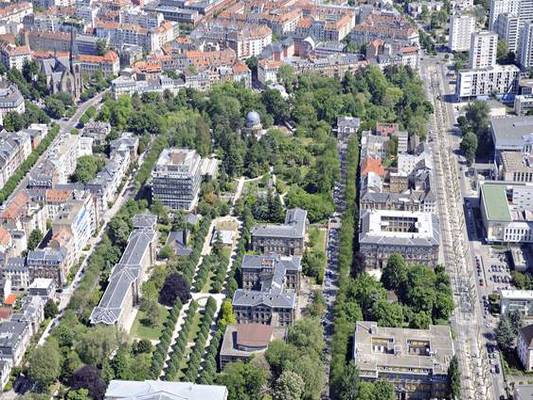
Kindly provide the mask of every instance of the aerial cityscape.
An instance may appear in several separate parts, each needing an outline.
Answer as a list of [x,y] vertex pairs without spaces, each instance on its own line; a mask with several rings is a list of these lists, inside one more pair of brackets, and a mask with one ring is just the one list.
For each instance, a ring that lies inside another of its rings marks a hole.
[[533,0],[0,0],[0,400],[533,400]]

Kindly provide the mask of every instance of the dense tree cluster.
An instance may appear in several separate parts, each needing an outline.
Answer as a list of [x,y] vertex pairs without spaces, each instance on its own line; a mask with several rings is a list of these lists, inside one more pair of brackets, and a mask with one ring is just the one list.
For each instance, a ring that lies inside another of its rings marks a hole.
[[463,136],[460,147],[465,155],[468,165],[471,165],[475,160],[476,155],[481,156],[488,155],[491,148],[492,141],[489,128],[489,108],[486,102],[480,101],[473,101],[467,105],[465,116],[458,117],[458,124]]
[[105,160],[101,157],[93,155],[85,155],[78,158],[75,171],[72,177],[72,181],[77,182],[87,183],[91,181],[95,178],[97,174],[105,165]]
[[168,275],[160,292],[159,297],[159,303],[172,307],[178,299],[182,303],[186,303],[190,297],[190,285],[188,281],[181,275],[177,273],[173,273]]
[[[263,392],[271,392],[273,397],[285,399],[289,388],[294,390],[290,399],[307,400],[319,399],[324,383],[322,353],[324,347],[323,330],[319,319],[313,318],[303,318],[292,325],[288,332],[287,341],[276,340],[271,343],[265,354],[266,362],[260,357],[247,363],[238,362],[228,364],[219,376],[218,383],[228,386],[230,400],[253,399],[260,399]],[[295,397],[298,393],[300,397]]]

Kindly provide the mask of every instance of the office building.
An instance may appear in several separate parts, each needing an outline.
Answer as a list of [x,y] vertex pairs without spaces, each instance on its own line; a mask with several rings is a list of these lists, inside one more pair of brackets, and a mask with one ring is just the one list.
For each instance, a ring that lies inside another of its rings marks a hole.
[[360,251],[365,256],[365,264],[367,268],[380,270],[385,266],[390,255],[396,253],[402,254],[408,262],[422,263],[431,266],[436,266],[438,262],[440,235],[438,217],[434,214],[426,212],[387,210],[362,210],[360,218],[360,229],[359,233]]
[[201,156],[194,150],[173,148],[175,149],[164,149],[161,154],[152,173],[151,182],[151,192],[153,201],[159,201],[164,205],[174,209],[192,210],[195,206],[197,202],[202,178],[201,170],[202,160]]
[[459,15],[457,14],[450,17],[449,40],[448,46],[451,51],[468,51],[470,48],[472,35],[475,31],[476,22],[475,17],[467,14]]
[[493,67],[496,63],[498,37],[495,33],[487,31],[478,32],[472,33],[471,38],[470,51],[469,68],[474,69],[480,69]]
[[502,315],[506,315],[512,312],[518,311],[524,319],[533,319],[533,290],[502,290],[500,298],[500,311]]
[[412,329],[379,327],[377,322],[367,321],[357,321],[355,331],[353,349],[353,358],[359,370],[359,377],[364,380],[371,381],[384,380],[392,384],[399,399],[432,399],[448,397],[448,366],[454,354],[454,349],[450,327],[445,325],[430,325],[429,329]]
[[169,382],[157,380],[136,381],[116,380],[111,380],[105,393],[104,400],[157,400],[161,399],[188,400],[227,400],[228,396],[228,391],[225,386],[215,385],[203,385],[186,382]]
[[491,67],[480,69],[469,69],[459,70],[457,74],[456,90],[455,95],[458,100],[465,100],[479,97],[500,96],[509,96],[517,93],[518,88],[519,68],[513,65],[499,65],[497,64]]
[[263,254],[275,253],[286,256],[294,256],[292,255],[302,256],[305,249],[305,236],[308,223],[307,218],[307,211],[297,208],[287,210],[287,212],[284,224],[260,224],[255,226],[252,230],[252,246],[253,250]]
[[501,161],[501,179],[508,182],[523,183],[533,183],[533,155],[526,153],[504,151],[498,154]]
[[523,184],[510,184],[503,182],[493,182],[489,181],[482,184],[481,189],[480,208],[483,225],[485,229],[486,239],[489,243],[533,243],[533,186],[527,186]]

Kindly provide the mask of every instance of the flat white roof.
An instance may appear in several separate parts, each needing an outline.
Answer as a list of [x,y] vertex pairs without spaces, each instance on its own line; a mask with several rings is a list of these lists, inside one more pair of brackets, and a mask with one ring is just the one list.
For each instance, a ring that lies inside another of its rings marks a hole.
[[501,293],[501,297],[507,299],[516,299],[533,300],[533,290],[502,290]]
[[[387,237],[401,237],[410,238],[415,237],[420,238],[433,237],[433,215],[429,212],[419,212],[395,210],[373,210],[369,215],[369,228],[367,232],[368,236],[374,234]],[[391,217],[401,219],[416,219],[415,225],[417,229],[417,232],[409,232],[387,231],[383,230],[387,225],[386,217]]]

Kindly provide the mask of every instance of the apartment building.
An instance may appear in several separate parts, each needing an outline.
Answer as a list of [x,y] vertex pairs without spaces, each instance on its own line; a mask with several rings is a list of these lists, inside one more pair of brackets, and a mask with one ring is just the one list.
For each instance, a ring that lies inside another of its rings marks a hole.
[[518,46],[519,47],[518,54],[518,60],[521,67],[525,70],[533,67],[533,21],[529,21],[524,23],[522,27],[520,32],[520,36]]
[[152,173],[151,182],[151,193],[153,201],[160,201],[162,204],[174,209],[181,209],[190,210],[194,208],[197,202],[202,178],[202,174],[201,170],[202,160],[201,156],[194,150],[173,148],[175,149],[164,149],[161,154]]
[[35,279],[43,278],[52,279],[59,288],[66,284],[68,272],[71,266],[67,261],[67,251],[65,248],[55,249],[48,247],[43,249],[29,250],[26,259],[29,276],[30,285]]
[[307,216],[307,211],[297,208],[287,210],[284,224],[257,224],[252,230],[252,249],[262,254],[276,253],[285,256],[302,256],[305,249],[305,240],[308,223]]
[[457,74],[456,90],[455,95],[458,99],[464,100],[479,97],[486,97],[494,95],[501,96],[516,94],[518,89],[519,68],[513,65],[499,65],[497,64],[492,67],[480,69],[471,69],[459,70]]
[[398,40],[403,41],[411,45],[419,45],[419,36],[417,28],[404,17],[400,15],[378,11],[374,11],[369,14],[358,24],[356,24],[350,34],[352,40],[358,44],[365,44],[375,39],[388,40]]
[[72,236],[74,244],[74,259],[78,259],[81,252],[87,244],[96,230],[97,224],[97,215],[93,197],[89,192],[85,191],[81,192],[76,191],[72,193],[74,197],[62,205],[52,223],[52,234],[54,235],[60,231],[65,230]]
[[510,184],[503,182],[487,181],[481,185],[480,207],[483,225],[485,229],[486,240],[491,243],[533,243],[533,186],[521,184]]
[[33,14],[33,7],[32,2],[22,1],[20,2],[12,3],[8,4],[4,7],[0,8],[0,25],[18,24],[22,24],[24,17],[28,16]]
[[358,368],[360,378],[369,381],[384,380],[392,384],[398,397],[402,399],[426,399],[447,398],[449,394],[448,377],[448,370],[449,364],[454,354],[454,347],[450,327],[445,325],[430,325],[429,329],[411,329],[379,327],[376,321],[356,321],[353,349],[353,358]]
[[469,68],[474,69],[490,68],[496,65],[496,61],[498,38],[497,34],[489,31],[483,31],[481,32],[474,32],[471,36],[471,42],[469,47],[470,53],[469,64]]
[[120,71],[120,61],[118,55],[113,51],[108,51],[107,53],[101,56],[95,55],[80,55],[77,57],[76,62],[80,67],[81,72],[88,75],[93,75],[97,71],[101,71],[105,77],[115,76],[118,75]]
[[3,82],[0,82],[0,124],[3,124],[3,119],[6,114],[10,112],[15,112],[21,114],[25,112],[25,102],[23,97],[17,86],[15,84]]
[[[157,236],[156,227],[157,217],[148,213],[136,215],[133,219],[133,230],[130,235],[125,249],[119,261],[112,269],[108,285],[97,307],[93,309],[90,318],[92,324],[114,325],[129,332],[128,321],[135,305],[139,305],[140,295],[140,288],[148,267],[154,263],[157,243]],[[130,393],[127,398],[132,398]]]
[[0,46],[0,60],[6,69],[12,69],[14,68],[20,71],[22,71],[23,64],[32,60],[32,54],[30,48],[26,45],[18,46],[9,43],[5,43]]
[[24,131],[12,133],[6,134],[0,141],[0,186],[4,186],[9,179],[17,170],[20,166],[30,155],[32,151],[32,144],[30,136]]
[[440,241],[439,221],[437,215],[428,212],[388,210],[361,210],[359,239],[360,245],[360,252],[365,256],[365,266],[370,269],[381,270],[386,264],[389,256],[395,253],[403,254],[407,262],[422,263],[433,267],[437,265]]
[[469,51],[471,44],[471,38],[476,28],[476,23],[475,16],[466,14],[461,15],[455,14],[450,17],[449,30],[449,41],[448,46],[451,51]]

